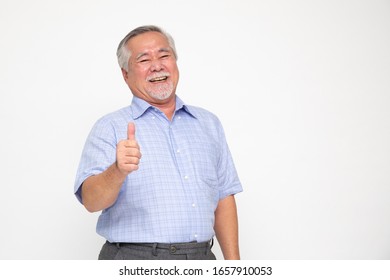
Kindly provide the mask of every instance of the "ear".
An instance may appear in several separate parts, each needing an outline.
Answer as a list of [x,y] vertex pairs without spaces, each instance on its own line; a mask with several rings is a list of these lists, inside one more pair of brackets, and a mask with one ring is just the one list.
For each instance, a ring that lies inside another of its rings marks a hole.
[[125,69],[121,68],[122,74],[123,77],[126,82],[127,82],[128,77],[128,73]]

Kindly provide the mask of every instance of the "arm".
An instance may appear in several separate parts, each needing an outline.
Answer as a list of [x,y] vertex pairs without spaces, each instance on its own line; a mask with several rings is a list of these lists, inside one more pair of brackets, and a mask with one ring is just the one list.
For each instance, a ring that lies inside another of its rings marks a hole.
[[219,201],[217,208],[215,212],[215,224],[214,228],[216,233],[216,236],[221,248],[225,260],[236,260],[240,259],[239,251],[238,238],[238,225],[237,210],[234,196],[231,195]]
[[129,123],[128,128],[128,139],[120,141],[117,145],[116,150],[116,161],[103,172],[97,175],[90,176],[83,182],[81,192],[83,203],[86,209],[91,212],[99,211],[107,208],[114,204],[117,198],[122,185],[128,174],[138,169],[138,165],[141,155],[139,147],[134,135],[135,131],[134,123]]
[[126,177],[120,172],[115,163],[110,166],[110,167],[100,174],[89,177],[83,183],[81,192],[83,200],[83,204],[89,212],[96,212],[107,208],[111,206],[116,200],[119,193],[121,187]]

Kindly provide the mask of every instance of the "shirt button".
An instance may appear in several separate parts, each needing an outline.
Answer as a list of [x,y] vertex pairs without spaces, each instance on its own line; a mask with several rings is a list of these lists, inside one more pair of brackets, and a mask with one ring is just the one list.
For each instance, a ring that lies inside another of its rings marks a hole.
[[194,203],[193,202],[192,207],[195,207],[197,205]]
[[181,118],[179,115],[178,117],[179,121]]
[[153,117],[152,115],[152,119],[155,119],[154,115]]
[[176,149],[178,150],[175,152],[180,153],[180,149]]
[[186,175],[184,177],[184,179],[188,180],[186,179],[190,178]]
[[196,238],[199,236],[196,234],[193,236]]

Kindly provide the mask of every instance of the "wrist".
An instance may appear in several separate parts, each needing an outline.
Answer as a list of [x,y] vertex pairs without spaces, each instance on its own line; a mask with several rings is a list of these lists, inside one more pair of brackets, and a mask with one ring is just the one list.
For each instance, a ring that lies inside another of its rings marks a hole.
[[110,166],[106,171],[106,177],[112,182],[114,182],[122,184],[123,182],[126,178],[128,174],[123,173],[118,166],[117,162],[116,162]]

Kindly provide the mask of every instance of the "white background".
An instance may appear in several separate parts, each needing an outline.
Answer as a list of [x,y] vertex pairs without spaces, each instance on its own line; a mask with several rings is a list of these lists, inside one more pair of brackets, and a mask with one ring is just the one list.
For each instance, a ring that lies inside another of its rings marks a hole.
[[[130,104],[131,94],[122,79],[115,55],[117,44],[131,29],[143,24],[154,24],[165,28],[176,40],[181,76],[177,94],[188,103],[206,108],[218,115],[224,125],[228,141],[245,191],[236,197],[239,209],[241,254],[243,259],[390,259],[390,1],[368,0],[289,1],[285,0],[178,1],[168,0],[162,1],[34,0],[0,0],[0,173],[0,259],[96,259],[104,240],[94,232],[98,214],[89,214],[73,196],[73,184],[84,141],[95,121],[103,115]],[[216,245],[217,257],[222,257]]]

